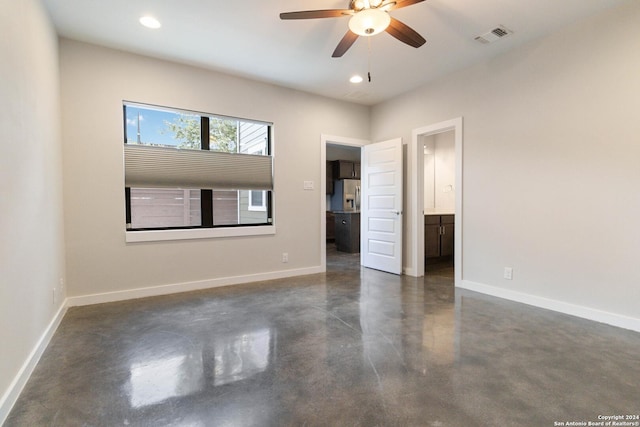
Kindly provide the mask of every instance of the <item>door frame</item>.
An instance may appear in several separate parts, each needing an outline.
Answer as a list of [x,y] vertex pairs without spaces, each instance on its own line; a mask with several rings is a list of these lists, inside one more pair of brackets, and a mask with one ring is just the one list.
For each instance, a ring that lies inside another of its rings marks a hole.
[[424,137],[454,130],[455,162],[455,213],[454,270],[455,286],[459,286],[462,279],[462,270],[463,202],[463,117],[458,117],[453,119],[414,129],[412,133],[412,138],[408,148],[410,185],[411,191],[409,199],[408,219],[413,231],[408,237],[411,253],[411,267],[406,269],[405,273],[415,277],[420,277],[425,275],[424,252]]
[[[321,199],[320,208],[320,266],[321,272],[326,272],[326,210],[327,206],[326,201],[326,150],[327,144],[341,145],[361,148],[371,142],[367,140],[331,135],[321,134],[320,149],[320,192]],[[362,158],[362,149],[361,151],[361,160]]]

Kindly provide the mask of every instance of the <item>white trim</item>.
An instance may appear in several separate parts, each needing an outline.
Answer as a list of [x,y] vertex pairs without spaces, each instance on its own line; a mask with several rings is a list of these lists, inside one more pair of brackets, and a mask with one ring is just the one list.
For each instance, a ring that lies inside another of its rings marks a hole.
[[504,299],[526,304],[532,306],[582,318],[588,320],[602,323],[638,332],[640,332],[640,319],[564,302],[497,287],[467,280],[462,280],[457,286],[461,288]]
[[[260,211],[265,212],[266,210],[266,198],[267,198],[265,190],[249,190],[248,193],[248,211],[254,211],[258,212]],[[260,205],[253,205],[253,192],[256,191],[260,191],[262,194],[262,201]]]
[[320,149],[321,153],[320,158],[320,170],[321,174],[320,179],[320,196],[321,200],[320,207],[320,249],[321,263],[320,267],[322,272],[326,272],[326,184],[326,147],[328,143],[357,147],[361,148],[371,142],[369,140],[365,140],[346,137],[321,134]]
[[[253,205],[253,191],[261,191],[259,190],[249,190],[248,195],[248,211],[259,211],[266,212],[266,191],[262,190],[262,200],[260,205]],[[264,155],[266,148],[266,142],[262,142],[249,148],[248,154],[257,155]]]
[[191,291],[234,285],[306,275],[315,274],[322,272],[320,266],[298,269],[277,271],[240,276],[236,276],[213,279],[155,286],[103,293],[72,297],[68,297],[68,306],[72,307],[128,300],[132,299],[172,294]]
[[212,238],[248,236],[272,235],[276,234],[276,226],[253,226],[208,228],[165,230],[126,231],[124,240],[128,243],[160,241],[182,240]]
[[67,300],[65,300],[60,307],[38,341],[0,400],[0,425],[3,425],[31,375],[40,359],[50,342],[52,337],[60,324],[67,310]]
[[417,179],[424,176],[423,146],[422,137],[441,133],[453,130],[455,141],[455,205],[454,275],[456,287],[462,280],[462,268],[463,202],[463,117],[453,119],[414,129],[412,133],[412,139],[408,147],[409,167],[408,173],[410,177],[411,187],[411,192],[408,203],[408,220],[412,224],[413,236],[408,236],[412,251],[412,266],[406,268],[406,273],[415,277],[424,276],[424,190],[424,180]]

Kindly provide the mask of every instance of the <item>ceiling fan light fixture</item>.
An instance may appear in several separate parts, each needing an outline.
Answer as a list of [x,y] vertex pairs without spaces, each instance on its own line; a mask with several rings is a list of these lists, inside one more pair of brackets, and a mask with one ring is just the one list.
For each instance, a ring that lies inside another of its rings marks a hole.
[[365,9],[352,16],[349,22],[349,29],[354,33],[360,36],[371,36],[379,33],[385,30],[389,25],[391,21],[390,15],[385,11],[377,9]]
[[383,2],[383,0],[352,0],[350,6],[353,10],[358,11],[366,9],[377,8],[381,6]]
[[353,75],[349,80],[350,82],[355,84],[360,83],[363,81],[363,77],[359,75]]

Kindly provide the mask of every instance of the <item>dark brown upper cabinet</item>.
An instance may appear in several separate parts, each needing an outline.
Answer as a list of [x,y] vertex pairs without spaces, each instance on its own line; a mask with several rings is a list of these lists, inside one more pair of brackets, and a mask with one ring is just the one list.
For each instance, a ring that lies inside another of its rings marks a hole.
[[341,160],[337,160],[333,162],[334,166],[333,171],[334,179],[361,179],[361,163],[357,162]]

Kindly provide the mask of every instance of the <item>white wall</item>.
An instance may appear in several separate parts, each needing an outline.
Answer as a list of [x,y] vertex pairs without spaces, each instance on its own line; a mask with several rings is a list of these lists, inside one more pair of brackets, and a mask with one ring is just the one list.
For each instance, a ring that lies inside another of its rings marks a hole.
[[361,158],[361,149],[357,147],[342,146],[334,144],[327,144],[326,155],[327,161],[342,160],[360,162]]
[[[283,271],[303,272],[320,266],[320,202],[321,204],[319,162],[321,133],[368,139],[369,127],[369,108],[359,106],[210,71],[62,39],[61,48],[62,102],[65,169],[65,216],[67,247],[69,295],[74,297],[191,282],[207,281]],[[153,104],[265,121],[274,123],[276,235],[268,236],[125,244],[122,100]],[[316,182],[314,191],[303,191],[304,180]],[[289,263],[283,265],[281,258],[283,252],[289,253]]]
[[[640,269],[637,262],[640,251],[640,168],[637,163],[640,156],[640,54],[640,1],[630,1],[617,8],[573,25],[519,49],[449,76],[372,109],[372,140],[382,140],[399,135],[410,142],[413,129],[461,116],[464,120],[463,179],[463,278],[466,282],[488,285],[495,289],[529,295],[569,305],[615,314],[638,325],[640,316]],[[504,266],[513,267],[513,281],[507,281],[502,278]],[[411,250],[407,247],[404,258],[410,261]]]
[[[38,343],[54,325],[49,328],[64,300],[64,291],[60,289],[59,280],[64,277],[64,260],[61,146],[59,132],[59,82],[57,48],[57,39],[45,11],[37,0],[1,1],[0,14],[0,133],[2,152],[0,156],[0,407],[0,425],[5,418],[32,366],[39,355],[37,351]],[[53,288],[58,288],[55,304],[53,298]]]
[[451,131],[423,137],[425,150],[424,155],[424,209],[425,213],[455,213],[455,133]]

